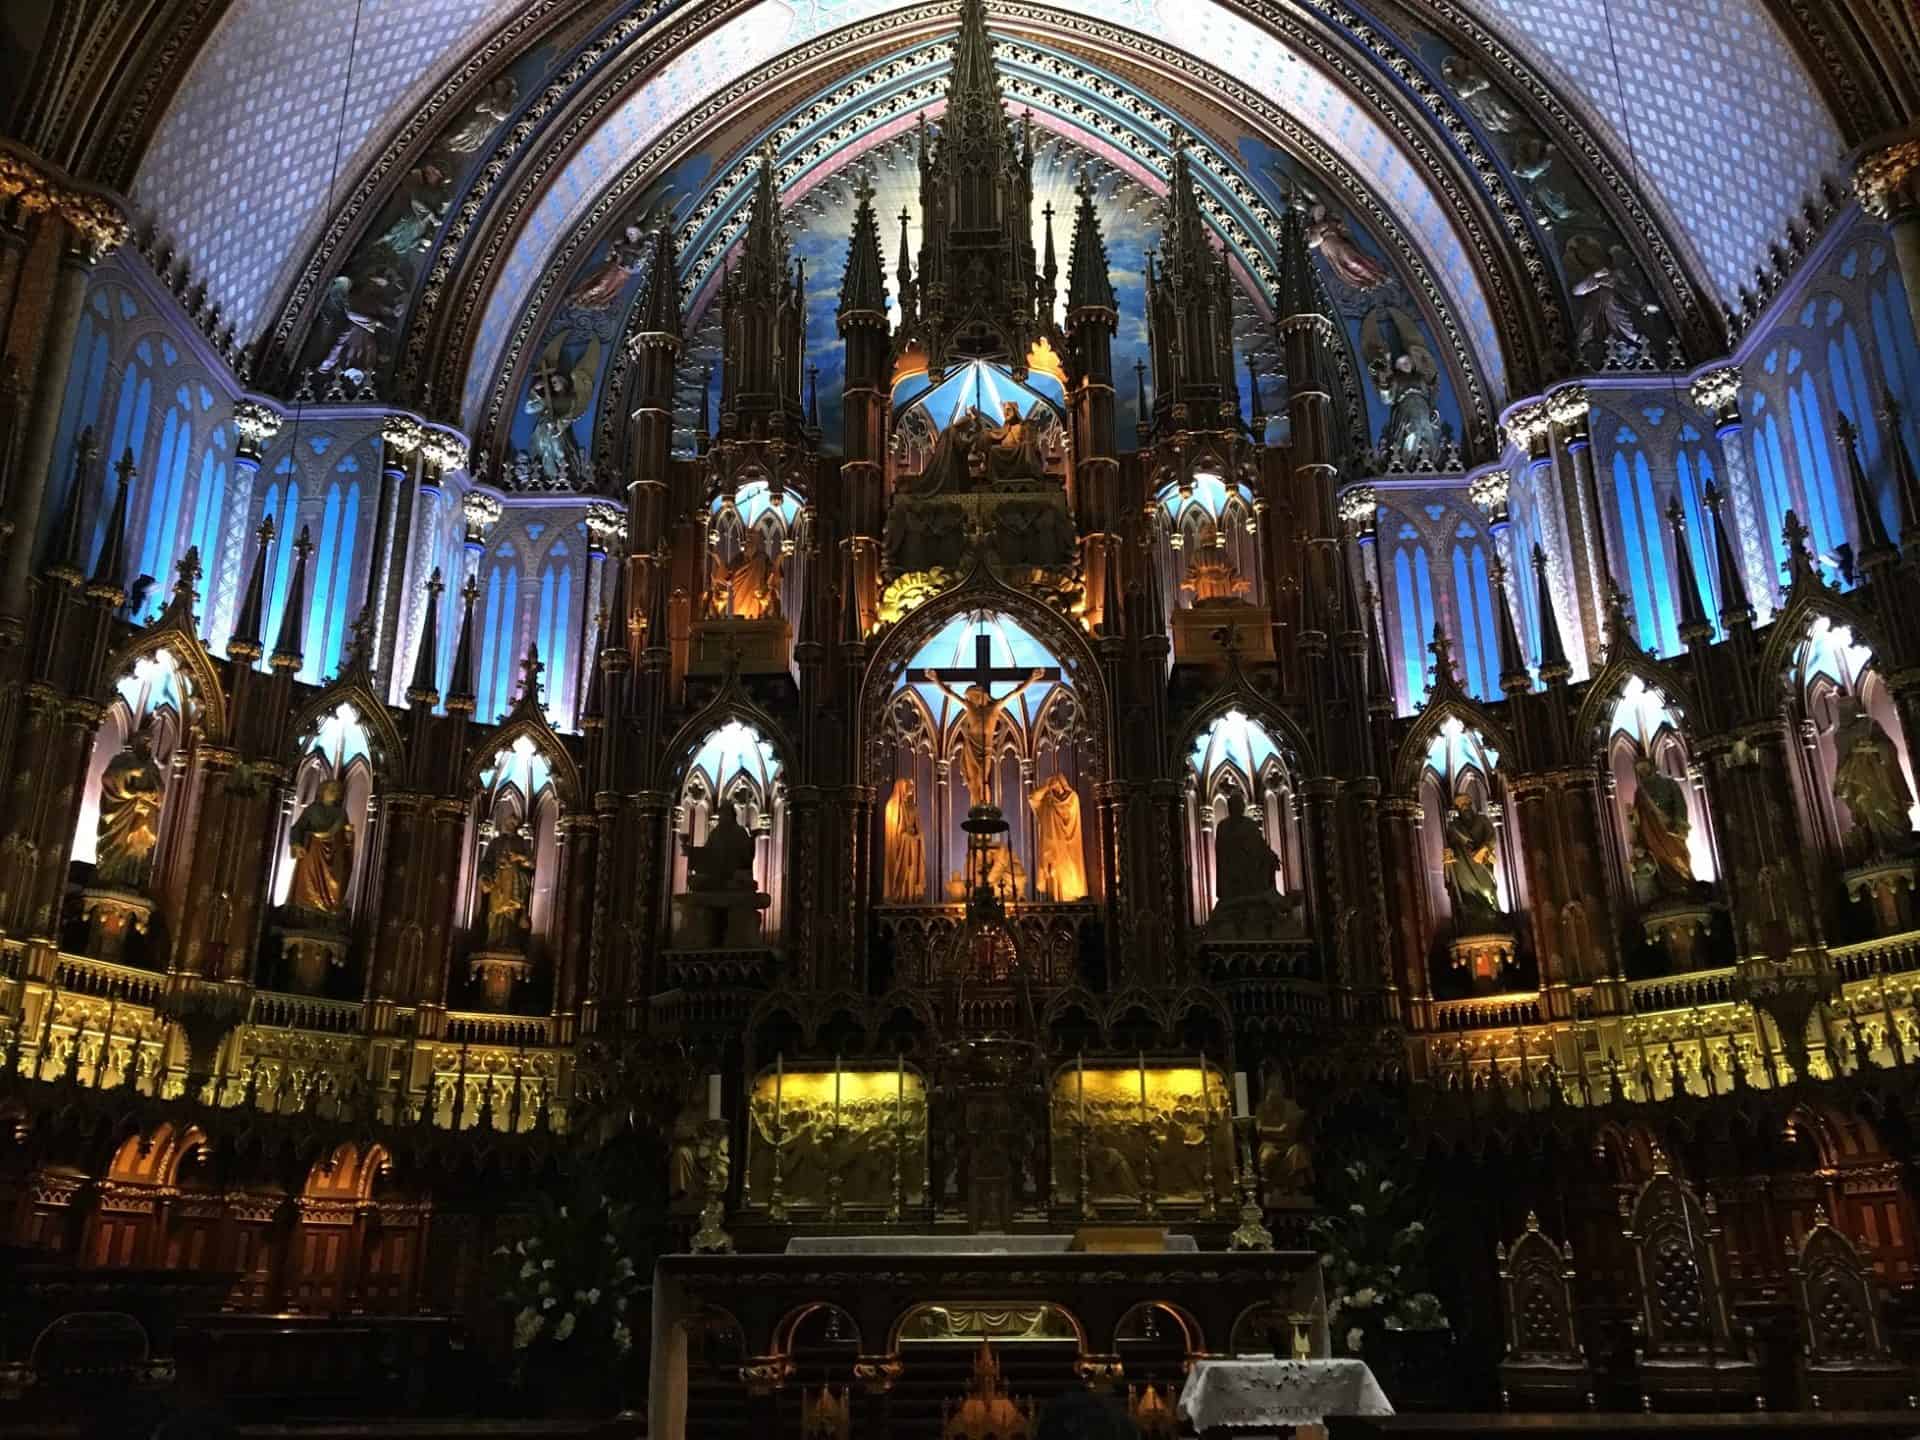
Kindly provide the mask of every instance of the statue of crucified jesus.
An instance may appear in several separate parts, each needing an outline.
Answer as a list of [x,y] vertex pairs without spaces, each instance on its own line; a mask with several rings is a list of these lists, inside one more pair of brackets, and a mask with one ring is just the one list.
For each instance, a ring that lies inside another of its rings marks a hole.
[[926,670],[926,679],[962,709],[957,724],[961,740],[960,758],[970,806],[994,806],[995,742],[1002,715],[1024,691],[1044,679],[1044,670],[1035,668],[1027,679],[1002,698],[995,700],[987,688],[978,684],[970,685],[964,693],[957,692],[942,681],[936,671]]

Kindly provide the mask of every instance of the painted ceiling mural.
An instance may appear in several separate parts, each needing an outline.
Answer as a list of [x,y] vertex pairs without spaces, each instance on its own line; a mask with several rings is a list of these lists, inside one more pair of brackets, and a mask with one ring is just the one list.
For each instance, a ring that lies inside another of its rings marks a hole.
[[[704,381],[703,291],[739,225],[737,137],[704,150],[674,140],[725,98],[736,128],[762,90],[819,72],[804,163],[783,177],[796,253],[807,262],[824,431],[837,438],[838,372],[832,313],[844,253],[849,165],[887,136],[875,115],[904,116],[945,66],[933,8],[910,0],[717,0],[711,4],[477,0],[369,0],[289,14],[268,0],[236,0],[159,124],[133,195],[177,244],[243,337],[277,325],[290,389],[316,398],[419,395],[423,346],[442,377],[425,398],[485,435],[508,464],[531,451],[535,422],[557,418],[583,457],[599,449],[621,381],[620,334],[642,279],[641,239],[661,220],[679,228],[694,325],[682,386],[692,400]],[[1309,42],[1298,13],[1255,0],[1005,0],[995,35],[1012,105],[1032,104],[1049,130],[1047,184],[1062,191],[1078,167],[1100,172],[1123,309],[1122,369],[1138,350],[1138,255],[1155,236],[1153,139],[1164,154],[1168,98],[1187,86],[1253,96],[1311,130],[1322,160],[1345,169],[1344,187],[1251,129],[1201,142],[1206,208],[1250,286],[1242,328],[1259,364],[1262,253],[1280,206],[1302,209],[1348,333],[1348,398],[1373,436],[1402,374],[1430,383],[1449,440],[1481,436],[1506,392],[1504,327],[1489,296],[1488,249],[1469,242],[1464,199],[1387,109],[1400,82],[1423,87],[1434,139],[1501,202],[1501,186],[1521,203],[1505,225],[1541,258],[1566,313],[1564,343],[1585,367],[1664,361],[1675,330],[1644,248],[1621,233],[1618,175],[1611,196],[1563,127],[1584,123],[1652,195],[1653,216],[1720,300],[1729,300],[1840,146],[1837,128],[1758,0],[1401,0],[1380,31],[1329,0],[1302,0],[1302,14],[1346,34],[1342,61]],[[1095,55],[1103,44],[1138,61],[1123,80],[1032,37],[1045,34]],[[495,246],[479,290],[454,285],[480,240]],[[578,109],[611,66],[637,58],[620,89]],[[617,180],[673,143],[679,150],[627,189]],[[527,169],[535,150],[565,134],[551,169]],[[510,244],[484,228],[512,196]],[[373,204],[326,217],[357,184]],[[885,190],[891,153],[863,156]],[[904,25],[915,49],[873,49]],[[860,45],[864,72],[848,77],[844,57]],[[213,182],[233,203],[204,203]],[[1402,80],[1376,89],[1367,72]]]

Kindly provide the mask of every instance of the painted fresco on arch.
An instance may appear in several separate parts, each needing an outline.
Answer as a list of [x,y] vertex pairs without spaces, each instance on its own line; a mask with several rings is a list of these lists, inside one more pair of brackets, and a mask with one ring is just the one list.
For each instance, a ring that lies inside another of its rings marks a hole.
[[646,186],[565,282],[534,362],[515,399],[508,436],[511,483],[515,489],[588,489],[595,416],[611,359],[623,340],[631,311],[643,291],[650,267],[654,232],[662,226],[680,226],[702,194],[701,186],[713,169],[713,156],[704,152],[685,159]]
[[1434,468],[1416,463],[1420,453],[1431,452],[1434,463],[1463,433],[1462,413],[1452,379],[1440,357],[1446,354],[1422,317],[1415,295],[1387,257],[1385,250],[1320,178],[1310,175],[1293,156],[1252,136],[1242,134],[1236,146],[1246,171],[1272,206],[1300,210],[1329,295],[1344,324],[1351,350],[1366,373],[1360,377],[1368,409],[1368,432],[1376,444],[1401,456],[1407,468]]
[[497,137],[535,92],[558,56],[557,41],[534,46],[493,79],[462,98],[431,145],[414,161],[337,274],[328,282],[297,369],[313,373],[318,394],[336,388],[348,396],[366,394],[371,380],[391,366],[411,299],[429,253],[455,202],[492,151]]
[[1674,330],[1655,298],[1659,293],[1596,197],[1561,150],[1527,114],[1489,66],[1428,32],[1414,31],[1410,36],[1416,51],[1507,172],[1542,239],[1542,252],[1550,257],[1571,301],[1573,333],[1569,339],[1580,363],[1593,367],[1634,368],[1645,355],[1664,363]]

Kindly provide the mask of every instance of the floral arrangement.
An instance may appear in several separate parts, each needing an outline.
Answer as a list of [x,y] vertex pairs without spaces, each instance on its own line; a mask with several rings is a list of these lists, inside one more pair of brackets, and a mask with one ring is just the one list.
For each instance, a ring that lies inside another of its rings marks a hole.
[[541,1196],[526,1237],[495,1250],[503,1272],[499,1292],[504,1307],[511,1313],[515,1381],[523,1383],[530,1368],[549,1367],[608,1372],[633,1349],[632,1324],[644,1289],[630,1240],[633,1229],[631,1207],[609,1202],[599,1192],[587,1191],[562,1204]]
[[1328,1326],[1337,1346],[1349,1354],[1360,1355],[1373,1331],[1437,1331],[1451,1328],[1440,1301],[1427,1286],[1425,1256],[1429,1237],[1415,1191],[1404,1173],[1396,1175],[1389,1164],[1381,1158],[1356,1158],[1322,1180],[1322,1200],[1327,1208],[1310,1227],[1322,1255],[1328,1302]]

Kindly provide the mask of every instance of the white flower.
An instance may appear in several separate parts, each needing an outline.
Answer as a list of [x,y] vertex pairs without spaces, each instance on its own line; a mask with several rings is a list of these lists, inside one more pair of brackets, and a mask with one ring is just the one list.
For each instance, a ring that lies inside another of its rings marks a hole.
[[1356,1291],[1350,1298],[1350,1303],[1357,1308],[1367,1308],[1373,1305],[1377,1297],[1377,1293],[1373,1287],[1369,1286]]
[[556,1297],[549,1295],[541,1302],[541,1308],[543,1311],[550,1310],[556,1305],[557,1301]]
[[1426,1227],[1422,1221],[1414,1220],[1405,1227],[1402,1234],[1410,1238],[1416,1238],[1424,1233]]
[[596,1287],[586,1292],[585,1301],[590,1305],[595,1305],[599,1303],[602,1291]]
[[1389,1316],[1384,1322],[1384,1327],[1389,1331],[1400,1331],[1404,1328],[1403,1323],[1398,1316]]
[[1362,1219],[1366,1218],[1367,1212],[1364,1206],[1356,1202],[1349,1205],[1348,1209],[1350,1214]]
[[556,1263],[554,1259],[549,1258],[542,1262],[542,1268],[546,1270],[552,1270]]
[[569,1310],[557,1324],[553,1333],[553,1337],[556,1342],[562,1342],[568,1339],[574,1331],[576,1320],[575,1314]]
[[627,1310],[628,1299],[624,1296],[616,1298],[615,1305],[616,1313],[623,1313]]
[[564,1219],[568,1218],[568,1208],[564,1205],[559,1208],[558,1214],[559,1218]]
[[614,1279],[626,1279],[634,1274],[634,1266],[631,1259],[623,1257],[615,1265],[613,1275]]
[[518,1278],[523,1280],[531,1277],[537,1272],[533,1262],[529,1261],[523,1264],[518,1273]]
[[522,1240],[515,1245],[514,1252],[523,1255],[526,1253],[527,1245],[526,1241]]
[[624,1324],[616,1324],[613,1330],[613,1342],[620,1353],[625,1354],[631,1349],[632,1339],[630,1329]]
[[1387,1194],[1393,1189],[1391,1180],[1384,1179],[1380,1182],[1379,1191],[1382,1194]]
[[1349,1351],[1357,1351],[1361,1349],[1364,1339],[1364,1331],[1358,1327],[1348,1329],[1346,1336],[1346,1345]]
[[515,1319],[513,1343],[515,1349],[527,1349],[546,1323],[544,1317],[528,1306],[521,1311]]

